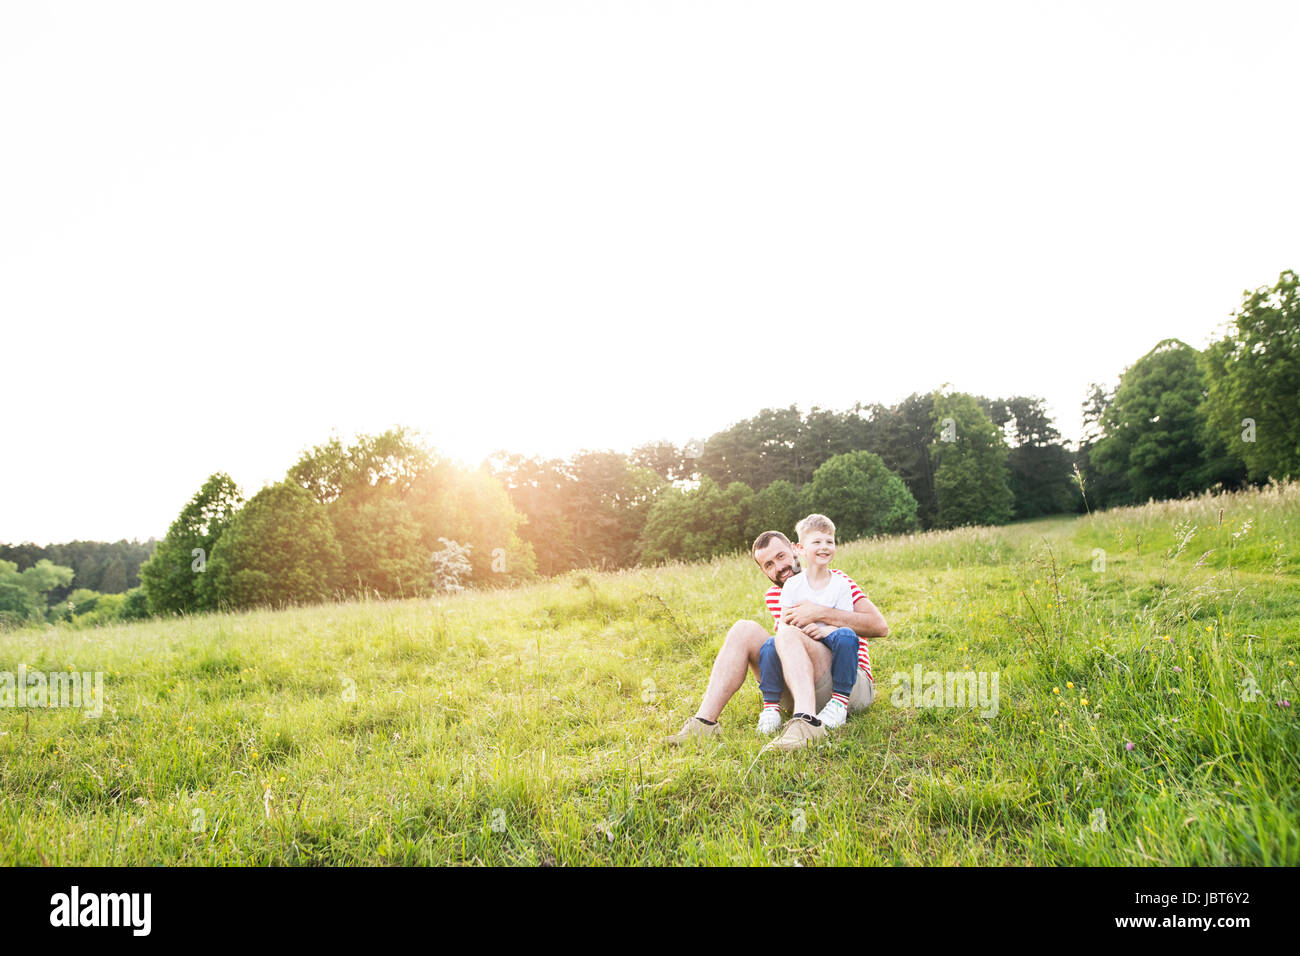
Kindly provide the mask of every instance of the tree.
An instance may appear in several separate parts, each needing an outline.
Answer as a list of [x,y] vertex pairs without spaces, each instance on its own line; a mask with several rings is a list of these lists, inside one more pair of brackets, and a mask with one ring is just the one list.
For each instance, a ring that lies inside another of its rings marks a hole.
[[788,537],[793,537],[795,524],[812,508],[801,508],[799,490],[790,482],[782,479],[773,482],[754,495],[749,507],[749,514],[744,533],[747,544],[751,544],[763,532],[773,530],[780,531]]
[[32,566],[19,572],[16,562],[0,560],[0,625],[15,626],[24,623],[44,620],[47,612],[47,595],[55,589],[68,586],[73,578],[72,568],[55,565],[48,559],[41,559]]
[[1008,451],[1001,431],[990,419],[973,396],[956,392],[936,395],[934,406],[934,441],[931,452],[935,464],[936,526],[943,527],[1007,523],[1014,513],[1014,496],[1009,482]]
[[233,479],[223,473],[212,474],[184,508],[150,558],[140,569],[139,574],[152,614],[187,613],[211,609],[216,606],[216,594],[206,568],[217,542],[234,517],[243,499]]
[[834,456],[825,462],[816,470],[811,483],[811,511],[827,515],[836,525],[837,539],[845,541],[874,535],[898,533],[917,529],[917,501],[899,476],[888,470],[880,456],[868,451],[860,450]]
[[1198,351],[1177,339],[1164,339],[1123,373],[1111,403],[1106,408],[1101,421],[1103,436],[1089,449],[1090,468],[1099,478],[1098,486],[1117,489],[1100,503],[1111,505],[1179,497],[1205,489],[1217,481],[1238,483],[1241,469],[1234,467],[1220,441],[1208,431],[1200,407],[1206,393]]
[[746,548],[746,518],[755,493],[742,482],[732,482],[724,489],[706,475],[697,487],[689,490],[667,489],[657,496],[650,507],[637,547],[640,563],[655,564],[670,560],[696,561]]
[[579,556],[579,565],[608,568],[626,567],[634,563],[638,540],[646,521],[650,506],[664,486],[662,478],[648,469],[631,464],[623,455],[610,451],[581,451],[572,459],[571,468],[575,484],[567,512],[567,519],[573,529],[575,549]]
[[324,507],[299,485],[287,481],[262,489],[236,514],[215,545],[208,565],[219,606],[242,608],[271,604],[320,602],[333,598],[343,582],[343,557]]
[[470,545],[463,545],[442,537],[439,542],[444,546],[432,554],[431,563],[433,570],[433,585],[436,590],[446,593],[458,592],[464,589],[464,584],[472,575],[472,564],[469,556],[472,549]]
[[473,581],[483,585],[506,585],[531,579],[536,573],[536,561],[531,546],[519,537],[518,530],[525,519],[514,507],[506,490],[487,466],[470,471],[441,463],[422,473],[414,483],[407,500],[419,524],[422,542],[427,556],[439,549],[442,538],[469,546]]
[[895,406],[872,405],[867,410],[862,447],[879,454],[887,468],[902,479],[918,503],[918,520],[923,528],[934,526],[937,509],[933,462],[931,448],[934,441],[934,413],[935,393],[913,393]]
[[347,587],[393,596],[427,593],[434,585],[430,560],[442,537],[469,544],[474,579],[482,583],[514,583],[532,578],[537,569],[532,547],[516,533],[525,520],[490,470],[465,471],[442,459],[409,431],[398,427],[376,436],[360,435],[347,447],[337,437],[305,453],[289,472],[288,479],[309,491],[316,501],[325,506],[343,552]]
[[1296,271],[1284,271],[1271,289],[1265,287],[1243,294],[1243,302],[1222,339],[1211,344],[1200,358],[1207,386],[1205,409],[1208,425],[1227,451],[1245,464],[1250,481],[1261,482],[1271,477],[1281,479],[1300,475],[1300,296]]
[[136,587],[124,593],[124,599],[118,613],[119,620],[139,620],[148,618],[150,614],[147,599],[142,587]]
[[635,448],[629,457],[632,465],[648,469],[657,474],[667,483],[691,478],[694,468],[694,460],[687,457],[687,450],[666,441],[658,441],[644,444]]
[[488,460],[497,479],[505,488],[513,506],[526,519],[519,527],[519,536],[534,552],[538,573],[547,576],[560,574],[578,566],[581,560],[575,542],[575,532],[569,518],[577,492],[577,483],[567,462],[557,459],[525,458],[519,455],[498,452]]
[[711,436],[704,442],[698,462],[700,473],[714,479],[720,486],[735,481],[741,481],[759,490],[779,478],[801,483],[811,474],[811,468],[807,468],[807,475],[800,475],[805,466],[801,463],[799,444],[804,427],[802,418],[795,405],[782,409],[763,409],[756,415]]
[[20,570],[30,567],[45,557],[56,565],[70,567],[75,574],[70,585],[54,588],[48,596],[52,605],[65,601],[73,589],[84,588],[106,594],[123,592],[139,584],[138,570],[153,552],[156,542],[151,539],[146,542],[120,540],[114,543],[78,541],[40,546],[30,543],[12,546],[0,544],[0,559],[14,561]]
[[340,499],[327,506],[330,519],[343,556],[343,579],[345,588],[361,593],[375,593],[387,597],[419,596],[431,590],[430,551],[424,543],[420,522],[406,501],[393,492],[385,492],[356,503]]
[[1044,399],[1036,397],[1014,396],[982,402],[993,424],[1002,430],[1010,448],[1008,459],[1010,485],[1013,493],[1015,518],[1022,519],[1069,511],[1076,509],[1076,492],[1072,480],[1073,458],[1047,413]]
[[377,435],[361,434],[346,448],[337,436],[303,453],[297,463],[289,469],[288,478],[308,490],[320,504],[329,504],[347,495],[356,501],[389,489],[404,497],[419,479],[439,465],[439,459],[407,428],[394,428]]

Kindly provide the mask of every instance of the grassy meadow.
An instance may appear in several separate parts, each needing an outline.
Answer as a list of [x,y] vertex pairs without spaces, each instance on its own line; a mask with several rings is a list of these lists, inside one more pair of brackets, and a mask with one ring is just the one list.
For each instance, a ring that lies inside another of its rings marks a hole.
[[[757,684],[750,678],[722,715],[723,739],[700,747],[668,748],[661,741],[695,711],[725,632],[737,617],[769,622],[760,601],[766,583],[748,557],[615,573],[578,573],[518,590],[469,592],[439,600],[345,604],[168,620],[82,631],[53,627],[0,634],[0,669],[104,671],[104,715],[90,720],[74,709],[0,709],[0,863],[7,865],[692,864],[1295,865],[1300,862],[1300,730],[1296,713],[1300,623],[1300,483],[1251,492],[987,528],[843,544],[836,560],[883,609],[892,634],[871,644],[878,700],[814,751],[759,756]],[[998,714],[986,720],[974,709],[893,707],[892,674],[924,670],[998,672]]]

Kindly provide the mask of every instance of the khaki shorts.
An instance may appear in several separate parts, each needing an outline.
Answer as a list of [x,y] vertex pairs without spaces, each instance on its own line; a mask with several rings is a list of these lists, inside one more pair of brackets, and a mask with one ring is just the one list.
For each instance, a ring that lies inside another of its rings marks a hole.
[[[860,667],[848,701],[848,714],[854,714],[871,705],[874,699],[874,683]],[[819,713],[829,702],[833,691],[831,673],[829,666],[815,683],[815,713]],[[793,696],[787,688],[783,693],[780,702],[781,709],[787,713],[792,713],[794,704]]]

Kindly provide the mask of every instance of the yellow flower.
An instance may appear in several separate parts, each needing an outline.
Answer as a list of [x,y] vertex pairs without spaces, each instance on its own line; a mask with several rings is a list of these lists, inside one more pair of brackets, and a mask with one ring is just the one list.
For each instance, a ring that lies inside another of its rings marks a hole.
[[1067,682],[1067,688],[1071,689],[1075,688],[1072,682]]
[[1054,687],[1052,692],[1059,695],[1060,691],[1059,685],[1058,687]]
[[1081,698],[1079,703],[1083,706],[1087,706],[1088,702],[1086,698]]

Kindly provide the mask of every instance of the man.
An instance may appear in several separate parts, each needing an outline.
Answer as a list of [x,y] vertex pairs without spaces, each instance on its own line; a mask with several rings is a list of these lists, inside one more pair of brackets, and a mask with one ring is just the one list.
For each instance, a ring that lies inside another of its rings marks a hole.
[[[772,583],[764,599],[769,610],[782,615],[775,638],[754,620],[739,620],[731,627],[714,663],[708,685],[699,709],[668,742],[678,744],[690,739],[711,737],[720,733],[719,718],[723,708],[744,682],[747,668],[759,677],[761,654],[775,651],[790,700],[804,707],[806,701],[819,700],[818,710],[830,697],[830,651],[816,638],[827,634],[816,622],[824,622],[832,627],[849,627],[862,638],[885,637],[889,631],[883,615],[864,594],[856,598],[851,613],[803,602],[781,611],[779,597],[782,584],[801,570],[790,540],[779,531],[767,531],[757,537],[750,551],[759,567]],[[780,749],[796,749],[822,736],[802,720],[791,720],[785,733],[770,745]]]

